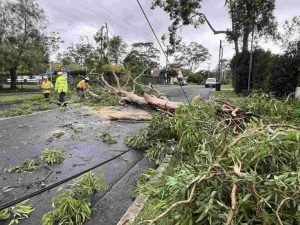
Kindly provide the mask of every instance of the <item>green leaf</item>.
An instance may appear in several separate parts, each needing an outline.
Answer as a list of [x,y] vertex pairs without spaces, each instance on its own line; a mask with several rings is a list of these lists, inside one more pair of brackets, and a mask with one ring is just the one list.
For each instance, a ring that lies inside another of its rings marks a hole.
[[251,196],[251,194],[248,194],[244,196],[242,200],[242,203],[246,202]]

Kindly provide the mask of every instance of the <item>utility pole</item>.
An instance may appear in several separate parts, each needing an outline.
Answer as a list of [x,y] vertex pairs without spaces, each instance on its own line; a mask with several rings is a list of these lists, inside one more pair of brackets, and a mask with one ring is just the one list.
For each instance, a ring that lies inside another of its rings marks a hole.
[[167,44],[166,58],[166,62],[165,75],[166,84],[168,84],[168,56],[169,50],[167,49],[169,49]]
[[221,52],[221,62],[220,60],[221,64],[221,65],[220,69],[221,67],[220,72],[220,78],[219,82],[222,82],[223,80],[223,51],[224,49],[222,45]]
[[52,71],[51,60],[51,53],[49,56],[49,69],[51,80],[51,84],[53,82],[52,79],[53,76],[52,73],[51,69]]
[[254,33],[254,28],[252,31],[251,47],[250,56],[249,67],[248,82],[248,93],[250,93],[251,87],[251,75],[252,69],[253,53],[253,49]]
[[222,74],[221,69],[222,71],[221,64],[222,50],[222,40],[220,40],[219,53],[219,72],[217,80],[216,78],[217,82],[220,82],[221,74]]
[[107,23],[105,23],[106,31],[106,40],[108,40],[108,32],[109,32]]
[[209,61],[208,66],[208,79],[210,76],[210,69],[211,63]]

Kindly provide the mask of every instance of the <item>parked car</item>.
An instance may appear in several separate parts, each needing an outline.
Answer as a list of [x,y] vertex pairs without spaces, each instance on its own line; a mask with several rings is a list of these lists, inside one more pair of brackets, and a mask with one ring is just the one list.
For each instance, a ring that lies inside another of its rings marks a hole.
[[205,83],[205,88],[215,88],[217,83],[216,78],[208,78]]

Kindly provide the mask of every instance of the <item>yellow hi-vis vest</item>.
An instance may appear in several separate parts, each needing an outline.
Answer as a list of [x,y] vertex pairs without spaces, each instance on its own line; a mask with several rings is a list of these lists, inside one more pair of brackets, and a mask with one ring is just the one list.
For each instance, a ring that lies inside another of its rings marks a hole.
[[67,80],[64,76],[60,75],[56,80],[55,86],[55,90],[59,93],[63,92],[67,93],[68,89],[68,84]]
[[47,80],[44,80],[41,85],[41,89],[42,88],[44,93],[50,93],[52,88],[53,88],[53,83],[52,85],[51,81]]

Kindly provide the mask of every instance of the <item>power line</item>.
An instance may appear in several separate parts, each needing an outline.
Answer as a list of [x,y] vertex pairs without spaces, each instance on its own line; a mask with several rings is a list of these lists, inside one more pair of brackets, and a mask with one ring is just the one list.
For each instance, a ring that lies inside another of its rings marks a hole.
[[[116,14],[112,11],[108,9],[102,5],[98,2],[94,0],[91,1],[93,2],[100,7],[109,13],[109,15],[113,15],[114,16],[122,22],[127,25],[129,25],[133,28],[135,29],[133,30],[131,31],[135,31],[136,33],[136,29],[140,29],[139,28],[128,21],[127,21]],[[149,33],[146,31],[147,32],[142,32],[147,35],[147,36],[151,34]]]
[[[137,0],[137,2],[146,19],[148,23],[148,24],[152,31],[162,51],[166,58],[166,60],[169,64],[170,66],[170,63],[168,59],[168,57],[163,48],[154,30],[154,29],[151,24],[142,6],[139,1],[140,0]],[[182,86],[180,84],[181,89],[185,96],[188,102],[189,104],[190,102],[190,101]]]
[[170,63],[166,54],[165,51],[164,51],[162,46],[152,26],[142,6],[139,1],[140,0],[137,0],[138,3],[140,8],[144,15],[148,23],[148,24],[152,31],[162,51],[165,56],[168,63],[170,64]]
[[[120,20],[125,24],[128,26],[126,27],[123,25],[114,21],[111,17],[100,17],[104,20],[106,20],[120,28],[124,30],[124,31],[128,31],[128,27],[130,27],[133,32],[137,34],[141,34],[137,32],[137,26],[134,30],[133,27],[133,25],[128,22],[124,22],[122,18],[118,16],[114,13],[102,6],[97,2],[93,1],[95,3],[99,6],[107,11],[107,12],[105,12],[108,16],[111,14],[107,13],[108,12],[109,12]],[[45,1],[46,0],[39,0],[40,2],[41,3],[46,6],[58,11],[63,11],[62,15],[70,18],[73,20],[81,20],[81,18],[75,16],[66,8],[62,7],[58,7],[58,6]],[[96,11],[90,9],[83,5],[79,3],[76,4],[78,5],[86,11],[90,12],[95,15],[99,15],[100,14]],[[86,29],[86,27],[81,26],[83,25],[73,23],[68,21],[65,21],[65,23],[69,23],[69,24],[73,25],[82,29]],[[91,24],[95,27],[97,27],[99,26],[94,23]],[[47,17],[54,19],[56,18],[54,18],[47,15]],[[92,35],[94,35],[94,33],[88,32],[89,33]],[[141,32],[145,34],[146,34],[145,32]],[[149,36],[149,33],[146,35]]]
[[[123,25],[112,20],[110,17],[106,18],[102,17],[102,18],[107,20],[110,21],[110,22],[115,24],[124,30],[124,31],[128,31],[128,27],[123,26]],[[77,3],[78,5],[94,14],[98,14],[99,13],[86,7],[79,3]],[[133,31],[137,34],[136,30]]]
[[[61,10],[61,8],[57,6],[47,2],[45,2],[42,0],[39,1],[41,2],[39,3],[44,4],[49,7],[53,9],[60,10]],[[70,18],[74,20],[74,19],[79,20],[81,19],[72,15],[73,14],[66,13],[66,12],[65,10],[63,16],[69,17]],[[82,29],[86,29],[86,27],[82,26],[83,25],[73,23],[69,21],[64,21],[62,22],[67,23],[73,25]],[[54,20],[57,20],[57,18],[52,17],[48,15],[46,16]],[[96,24],[93,24],[93,26],[96,26]],[[92,34],[91,32],[90,34]]]

